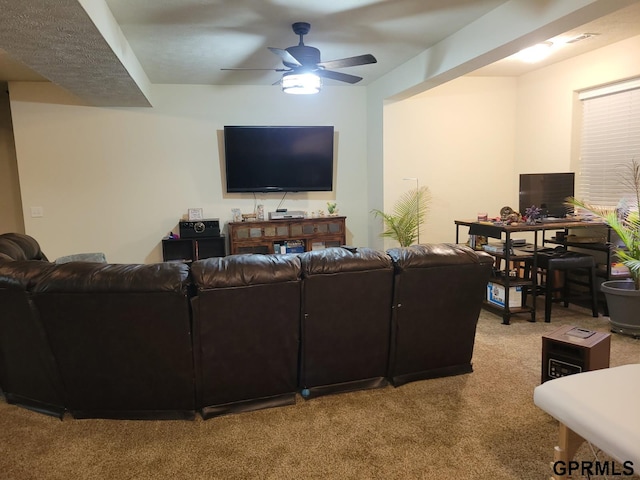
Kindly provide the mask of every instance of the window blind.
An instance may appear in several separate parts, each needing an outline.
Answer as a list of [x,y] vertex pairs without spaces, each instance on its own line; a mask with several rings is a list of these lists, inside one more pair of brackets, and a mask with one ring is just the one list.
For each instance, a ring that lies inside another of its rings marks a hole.
[[580,167],[576,190],[576,197],[596,205],[611,207],[615,207],[622,198],[630,200],[634,199],[631,188],[622,179],[629,178],[628,166],[634,158],[640,162],[640,80],[636,80],[584,92],[579,95],[583,108]]

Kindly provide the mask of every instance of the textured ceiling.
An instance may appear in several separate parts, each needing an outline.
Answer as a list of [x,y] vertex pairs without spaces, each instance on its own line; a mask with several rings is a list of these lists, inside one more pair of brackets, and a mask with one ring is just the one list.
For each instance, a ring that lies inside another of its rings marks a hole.
[[[475,71],[472,75],[495,76],[518,76],[544,66],[560,61],[633,37],[640,35],[640,2],[565,32],[548,40],[559,47],[552,47],[552,53],[545,61],[535,64],[523,62],[514,56],[506,58]],[[591,33],[595,35],[585,39],[571,44],[563,44],[566,40],[575,38],[586,33]]]
[[[423,52],[506,2],[502,0],[325,0],[321,1],[279,0],[0,0],[0,81],[49,81],[61,86],[89,104],[100,106],[150,106],[146,89],[149,84],[272,85],[281,75],[268,69],[282,68],[281,60],[266,47],[285,48],[299,43],[291,28],[292,22],[305,21],[312,24],[304,43],[321,49],[323,61],[370,53],[377,57],[378,63],[339,70],[364,78],[359,85],[366,85]],[[640,1],[615,0],[619,6],[633,5],[566,33],[572,35],[589,31],[600,35],[566,48],[544,63],[533,66],[506,59],[473,72],[479,75],[519,75],[540,66],[640,34]],[[223,71],[222,68],[262,68],[266,71]],[[326,84],[345,85],[328,79]],[[542,7],[548,2],[537,0]]]
[[14,59],[32,68],[37,74],[66,89],[82,99],[88,99],[96,106],[113,105],[150,106],[148,101],[86,13],[76,0],[34,1],[23,1],[7,0],[1,2],[2,24],[0,31],[0,45]]
[[186,1],[154,0],[106,0],[152,83],[231,84],[269,85],[281,78],[279,73],[259,71],[230,72],[219,69],[243,67],[275,69],[283,66],[279,58],[266,47],[286,48],[298,44],[299,37],[292,31],[291,24],[298,21],[310,22],[311,30],[304,38],[304,44],[320,48],[323,61],[370,53],[378,59],[377,64],[345,69],[345,73],[361,76],[364,80],[358,85],[364,85],[386,73],[505,2],[505,0],[323,0],[319,1],[281,0]]

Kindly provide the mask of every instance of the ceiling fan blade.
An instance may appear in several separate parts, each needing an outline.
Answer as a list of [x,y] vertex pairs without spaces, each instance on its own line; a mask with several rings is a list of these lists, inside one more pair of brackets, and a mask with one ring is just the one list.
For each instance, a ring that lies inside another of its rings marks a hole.
[[326,68],[342,68],[363,65],[377,63],[376,59],[373,55],[369,54],[364,55],[356,56],[347,58],[327,61],[318,63],[318,67],[319,66]]
[[362,77],[346,74],[340,72],[336,72],[328,70],[318,69],[315,73],[322,77],[340,81],[349,83],[354,84],[362,80]]
[[219,70],[226,71],[265,71],[284,72],[289,71],[289,69],[281,68],[277,69],[269,68],[222,68]]
[[295,66],[302,66],[302,64],[293,56],[286,50],[270,47],[268,47],[269,50],[280,57],[285,64],[291,64]]

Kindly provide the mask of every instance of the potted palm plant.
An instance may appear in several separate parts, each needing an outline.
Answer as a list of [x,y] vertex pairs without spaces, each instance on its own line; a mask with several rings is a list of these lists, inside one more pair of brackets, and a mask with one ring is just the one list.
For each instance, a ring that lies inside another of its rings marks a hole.
[[603,282],[601,286],[607,301],[612,331],[636,337],[640,336],[640,272],[640,215],[638,209],[640,205],[640,164],[635,159],[629,164],[630,176],[623,175],[620,182],[627,185],[633,193],[635,205],[622,201],[616,209],[598,207],[572,197],[568,198],[568,204],[583,209],[607,223],[620,239],[622,245],[615,246],[615,254],[621,263],[627,267],[630,273],[631,280],[612,280]]
[[381,217],[383,221],[385,229],[380,236],[392,238],[398,241],[401,247],[410,246],[415,242],[419,243],[419,233],[427,213],[431,198],[430,192],[427,186],[423,186],[411,190],[407,192],[398,199],[394,205],[392,213],[386,213],[377,209],[371,211],[377,217]]

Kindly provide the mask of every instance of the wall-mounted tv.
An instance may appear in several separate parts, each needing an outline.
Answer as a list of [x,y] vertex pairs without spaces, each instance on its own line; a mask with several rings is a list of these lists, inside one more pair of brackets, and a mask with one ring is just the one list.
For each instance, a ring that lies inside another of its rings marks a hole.
[[575,173],[542,173],[540,174],[521,174],[519,185],[519,207],[520,213],[524,215],[526,209],[534,205],[542,210],[543,216],[563,218],[573,210],[565,205],[565,200],[567,197],[574,196],[574,191]]
[[333,187],[334,141],[334,126],[224,126],[224,146],[227,192],[280,192],[331,191]]

